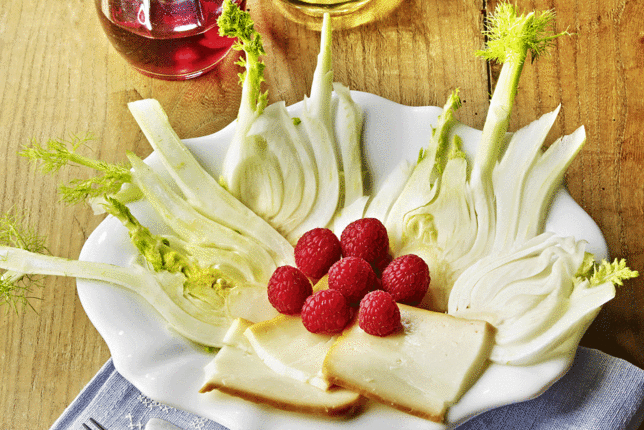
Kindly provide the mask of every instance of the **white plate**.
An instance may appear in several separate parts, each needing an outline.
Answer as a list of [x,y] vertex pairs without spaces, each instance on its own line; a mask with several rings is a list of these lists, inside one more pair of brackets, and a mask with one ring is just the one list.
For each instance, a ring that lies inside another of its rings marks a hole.
[[[446,427],[372,403],[359,415],[350,419],[329,419],[289,413],[257,405],[218,393],[198,394],[204,379],[203,368],[212,359],[212,355],[173,332],[150,305],[131,291],[98,282],[78,281],[78,293],[86,313],[109,347],[116,369],[145,395],[155,400],[214,420],[234,430],[263,428],[284,430],[291,429],[442,429]],[[352,92],[352,97],[365,111],[364,150],[372,189],[377,189],[385,176],[401,158],[416,160],[419,149],[427,145],[433,123],[442,110],[436,107],[411,107],[400,105],[371,94]],[[447,414],[447,427],[453,427],[479,413],[496,407],[529,399],[541,394],[567,371],[572,362],[574,351],[567,355],[535,366],[523,367],[491,365],[477,382]],[[554,200],[546,226],[547,230],[589,241],[589,251],[601,258],[607,257],[607,247],[600,230],[588,215],[577,205],[566,191],[561,189]],[[90,236],[80,254],[80,259],[126,265],[136,253],[123,226],[112,217],[108,217]],[[215,134],[185,141],[187,145],[206,169],[216,175],[234,128],[234,123]],[[162,223],[145,203],[137,203],[131,207],[135,215],[155,232],[163,231]],[[475,143],[480,135],[478,131],[460,124],[455,131],[467,142]],[[164,170],[153,153],[146,161],[159,171]],[[301,103],[288,108],[294,115],[301,109]],[[471,155],[475,145],[465,148]]]

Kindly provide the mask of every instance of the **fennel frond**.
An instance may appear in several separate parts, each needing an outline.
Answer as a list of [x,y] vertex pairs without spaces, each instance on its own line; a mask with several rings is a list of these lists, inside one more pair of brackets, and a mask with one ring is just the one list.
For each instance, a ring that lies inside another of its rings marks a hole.
[[[0,217],[0,245],[18,248],[37,253],[48,253],[45,243],[45,238],[37,233],[34,229],[27,226],[24,223],[23,217],[16,214],[11,211]],[[29,300],[37,298],[30,294],[32,287],[43,287],[41,279],[36,275],[27,274],[11,271],[6,271],[0,275],[0,305],[7,305],[18,313],[18,306],[24,308],[28,306],[34,309]]]
[[88,136],[84,138],[75,137],[70,141],[51,139],[44,145],[34,141],[31,146],[24,147],[18,154],[39,163],[41,172],[45,174],[55,173],[63,167],[72,164],[88,167],[102,173],[104,175],[87,179],[74,179],[67,185],[60,185],[59,190],[61,200],[68,204],[76,204],[94,198],[116,194],[125,183],[131,182],[131,175],[127,166],[120,163],[110,163],[81,155],[76,150],[92,138]]

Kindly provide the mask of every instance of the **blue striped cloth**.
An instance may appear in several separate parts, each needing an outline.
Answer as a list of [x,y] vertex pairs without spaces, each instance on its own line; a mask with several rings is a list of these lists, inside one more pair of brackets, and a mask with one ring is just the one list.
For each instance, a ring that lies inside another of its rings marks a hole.
[[[542,395],[532,400],[495,409],[480,415],[460,426],[458,430],[637,430],[644,420],[644,370],[624,360],[616,358],[594,349],[579,347],[570,371]],[[116,371],[110,359],[53,425],[52,430],[77,430],[92,417],[109,429],[130,429],[143,430],[145,423],[152,417],[164,419],[183,429],[214,430],[228,430],[216,422],[162,404],[146,397]]]

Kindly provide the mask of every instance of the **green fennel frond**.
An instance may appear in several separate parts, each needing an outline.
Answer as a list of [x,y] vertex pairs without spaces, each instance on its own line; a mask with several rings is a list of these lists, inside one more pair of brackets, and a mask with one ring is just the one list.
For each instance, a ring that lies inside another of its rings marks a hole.
[[236,39],[233,49],[245,52],[246,56],[239,59],[236,64],[244,67],[245,71],[239,74],[240,82],[243,84],[247,78],[251,79],[247,87],[250,91],[248,98],[248,103],[254,103],[252,110],[260,114],[268,103],[268,93],[260,91],[261,84],[264,80],[264,73],[265,65],[259,57],[266,54],[260,33],[255,30],[253,20],[248,12],[240,9],[237,4],[229,0],[225,0],[222,6],[223,11],[217,22],[220,35]]
[[41,288],[44,286],[40,277],[36,275],[17,273],[7,271],[0,276],[0,306],[7,305],[8,309],[12,309],[19,314],[19,310],[28,307],[35,311],[34,305],[30,301],[40,297],[32,296],[31,292],[34,287]]
[[518,16],[515,7],[505,2],[498,5],[494,13],[487,19],[487,27],[483,34],[487,37],[487,46],[485,50],[479,51],[475,54],[489,60],[494,60],[504,64],[510,56],[524,56],[529,52],[533,60],[545,52],[559,36],[570,34],[566,31],[553,35],[552,28],[556,14],[551,10],[530,13]]
[[[45,238],[40,235],[33,229],[25,225],[24,221],[22,217],[10,211],[0,217],[0,245],[18,248],[37,253],[48,253],[45,243]],[[42,280],[39,276],[9,271],[5,271],[0,276],[0,306],[7,305],[17,312],[19,307],[24,308],[28,306],[34,309],[29,300],[37,298],[30,295],[30,292],[33,287],[43,288]]]
[[88,179],[82,179],[73,180],[67,185],[60,185],[59,190],[62,201],[68,204],[75,204],[86,200],[90,198],[113,194],[119,191],[123,184],[131,182],[131,174],[128,167],[121,163],[109,163],[84,156],[76,152],[79,147],[87,142],[90,138],[75,138],[70,141],[66,141],[51,139],[44,145],[34,142],[29,146],[25,146],[18,154],[40,164],[41,171],[46,174],[55,173],[63,167],[72,164],[88,167],[104,174],[103,175]]
[[37,233],[33,228],[26,226],[23,217],[16,214],[11,211],[0,217],[0,245],[10,246],[23,249],[31,252],[42,253],[46,253],[47,249],[45,243],[45,238]]
[[594,267],[592,276],[589,279],[591,285],[598,285],[607,282],[613,283],[614,285],[623,286],[623,281],[639,276],[638,272],[632,270],[626,266],[626,259],[616,259],[611,263],[605,260],[603,260]]
[[90,198],[103,197],[101,196],[116,194],[121,188],[124,183],[129,183],[129,180],[124,180],[122,174],[116,174],[106,173],[105,175],[82,180],[78,179],[73,180],[67,185],[59,185],[59,192],[61,196],[61,200],[65,203],[71,205],[86,201]]
[[223,36],[238,38],[234,47],[238,50],[244,50],[247,54],[256,56],[265,55],[260,33],[255,30],[253,21],[248,12],[241,10],[233,1],[227,0],[222,5],[223,10],[222,14],[218,19],[219,33]]
[[44,146],[35,141],[33,141],[31,146],[24,146],[19,155],[26,157],[33,161],[41,161],[40,168],[43,174],[55,173],[63,167],[69,164],[70,160],[74,155],[77,149],[92,139],[91,134],[81,138],[74,135],[70,141],[50,139]]

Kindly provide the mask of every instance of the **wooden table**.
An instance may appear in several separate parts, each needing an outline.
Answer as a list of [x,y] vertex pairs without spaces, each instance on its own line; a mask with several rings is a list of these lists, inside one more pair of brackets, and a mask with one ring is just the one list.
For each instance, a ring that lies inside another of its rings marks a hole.
[[[0,163],[1,168],[0,205],[3,212],[11,209],[25,214],[27,222],[47,237],[50,253],[75,259],[87,237],[101,220],[86,206],[69,207],[58,203],[57,185],[72,178],[92,175],[83,169],[67,169],[46,178],[16,152],[30,142],[92,133],[96,139],[88,143],[85,153],[109,161],[124,161],[126,149],[145,157],[151,149],[125,106],[128,101],[150,97],[159,99],[179,135],[185,138],[213,133],[235,119],[240,93],[232,54],[207,76],[182,83],[149,79],[132,70],[111,47],[100,28],[90,0],[27,0],[5,3],[0,14]],[[518,0],[520,10],[554,8],[558,14],[557,27],[576,34],[558,40],[550,56],[525,67],[511,127],[516,128],[563,104],[552,136],[570,133],[585,124],[588,141],[566,175],[569,191],[599,225],[606,238],[613,257],[626,257],[632,268],[644,272],[644,59],[644,2],[623,0],[595,0],[572,2],[564,0]],[[459,86],[464,103],[457,117],[469,126],[482,127],[496,70],[472,54],[483,46],[482,28],[485,13],[495,7],[490,0],[407,0],[385,20],[351,30],[335,32],[333,43],[335,79],[355,90],[367,91],[407,105],[442,105],[452,89]],[[47,429],[110,356],[109,350],[88,319],[78,299],[74,279],[52,278],[32,293],[34,310],[0,312],[0,429]],[[282,18],[267,0],[248,0],[248,4],[268,50],[266,76],[271,101],[284,100],[289,104],[300,100],[310,87],[320,35]],[[644,366],[644,276],[626,284],[601,313],[581,343]]]

